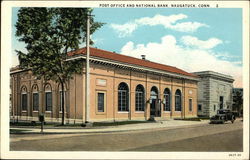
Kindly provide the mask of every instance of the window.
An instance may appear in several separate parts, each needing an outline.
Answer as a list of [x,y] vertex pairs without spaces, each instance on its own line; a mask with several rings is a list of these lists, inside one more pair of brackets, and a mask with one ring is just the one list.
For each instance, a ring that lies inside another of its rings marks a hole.
[[181,111],[181,91],[178,89],[177,88],[175,95],[175,111]]
[[[60,102],[59,111],[62,111],[62,91],[60,91]],[[65,95],[66,92],[64,90],[64,107],[66,104],[66,93]]]
[[98,105],[97,103],[98,107],[97,105],[98,112],[104,112],[104,106],[105,100],[104,96],[105,98],[105,93],[99,92],[97,93],[98,103],[97,101]]
[[23,111],[27,111],[27,93],[22,93],[21,103],[22,105],[22,109]]
[[37,83],[36,85],[35,83],[32,87],[32,105],[33,111],[38,111],[39,109],[39,91]]
[[135,99],[136,109],[135,107],[136,111],[144,111],[144,105],[145,107],[144,98],[144,87],[141,85],[137,85],[136,90],[136,94],[135,92],[136,96],[135,94],[136,97]]
[[39,94],[37,93],[33,93],[33,111],[38,111],[39,109]]
[[163,99],[164,103],[164,109],[163,107],[164,111],[170,111],[171,110],[170,103],[170,91],[167,87],[164,91],[164,101]]
[[46,111],[52,111],[52,92],[46,92]]
[[118,111],[129,111],[129,91],[128,87],[126,83],[123,82],[119,84],[118,89]]
[[192,111],[192,99],[189,99],[189,111]]
[[202,105],[200,104],[198,104],[198,111],[201,111],[202,109]]
[[220,109],[223,109],[223,96],[220,96],[219,100],[220,98]]
[[27,90],[26,86],[23,86],[21,89],[21,108],[23,111],[27,111],[27,107],[28,103],[27,100]]
[[214,105],[214,112],[216,109],[216,105]]

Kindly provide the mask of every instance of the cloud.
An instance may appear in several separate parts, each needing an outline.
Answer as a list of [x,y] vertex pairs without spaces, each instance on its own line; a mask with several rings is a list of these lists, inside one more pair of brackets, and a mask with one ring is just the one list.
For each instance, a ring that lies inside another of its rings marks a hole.
[[183,36],[181,39],[181,41],[184,45],[192,47],[194,47],[202,49],[211,49],[217,46],[218,45],[223,43],[223,41],[219,39],[215,38],[211,38],[207,40],[203,41],[204,40],[200,40],[196,37],[190,36]]
[[175,23],[180,20],[187,19],[188,17],[187,15],[181,14],[166,16],[157,14],[153,17],[145,17],[128,22],[124,24],[111,24],[110,27],[112,28],[118,33],[119,37],[124,37],[129,36],[140,26],[153,26],[162,25],[164,28],[169,29],[170,29],[181,32],[187,32],[191,33],[196,31],[198,28],[203,27],[208,27],[208,25],[202,23],[196,22],[187,22]]
[[[171,35],[167,35],[162,38],[160,43],[156,43],[152,42],[145,44],[136,44],[131,41],[124,45],[121,49],[121,54],[122,54],[138,58],[140,58],[142,54],[146,55],[146,59],[152,61],[168,65],[175,66],[181,69],[183,69],[189,72],[194,72],[210,70],[233,76],[235,79],[234,86],[238,87],[242,86],[242,67],[236,64],[226,60],[219,59],[214,55],[218,54],[211,50],[207,50],[207,48],[212,48],[212,46],[216,46],[214,42],[214,44],[204,48],[193,48],[183,47],[183,45],[178,45],[175,37]],[[196,38],[198,42],[201,41]]]
[[122,24],[124,25],[115,24],[111,24],[111,28],[112,28],[117,32],[119,37],[123,37],[130,36],[134,30],[137,30],[135,29],[139,26],[137,24],[129,22],[130,23]]

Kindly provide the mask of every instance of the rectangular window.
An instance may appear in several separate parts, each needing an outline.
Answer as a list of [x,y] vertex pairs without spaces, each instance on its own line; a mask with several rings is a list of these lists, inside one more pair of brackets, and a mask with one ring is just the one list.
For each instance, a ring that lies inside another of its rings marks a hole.
[[98,100],[97,104],[98,106],[97,105],[98,112],[104,112],[105,98],[105,93],[99,92],[97,94],[97,100]]
[[202,105],[200,104],[198,104],[198,111],[202,111]]
[[38,111],[39,109],[39,94],[37,93],[33,93],[33,111]]
[[22,99],[21,100],[22,106],[22,110],[27,111],[27,94],[22,94]]
[[192,111],[192,99],[189,99],[189,111]]
[[52,92],[46,92],[46,111],[52,111]]

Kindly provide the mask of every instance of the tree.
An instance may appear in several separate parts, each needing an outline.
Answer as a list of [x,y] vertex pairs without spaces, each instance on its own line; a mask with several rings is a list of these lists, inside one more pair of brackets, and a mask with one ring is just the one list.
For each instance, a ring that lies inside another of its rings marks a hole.
[[[66,61],[68,51],[74,50],[78,49],[80,44],[85,42],[86,32],[86,19],[88,15],[92,13],[93,10],[89,8],[21,8],[18,12],[18,19],[16,23],[16,36],[19,37],[19,41],[25,42],[26,46],[27,54],[20,51],[16,51],[18,55],[20,63],[20,68],[25,69],[30,69],[35,76],[40,79],[51,80],[58,82],[62,89],[62,93],[64,93],[64,84],[70,79],[74,73],[82,74],[83,65],[82,60]],[[94,33],[99,28],[105,23],[95,22],[94,21],[93,17],[90,17],[90,34]],[[62,125],[64,125],[64,94],[62,94]]]
[[243,98],[242,91],[240,91],[236,90],[234,94],[233,99],[234,105],[233,106],[233,110],[235,110],[240,113],[243,108]]

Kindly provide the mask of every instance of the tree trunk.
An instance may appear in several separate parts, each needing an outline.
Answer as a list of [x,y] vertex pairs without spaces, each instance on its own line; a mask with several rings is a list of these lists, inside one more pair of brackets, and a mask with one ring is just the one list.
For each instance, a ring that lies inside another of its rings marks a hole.
[[62,106],[62,120],[61,125],[64,125],[64,117],[65,119],[64,115],[65,117],[64,103],[64,97],[65,99],[64,94],[64,84],[62,80],[60,80],[62,91],[62,100],[61,104]]

